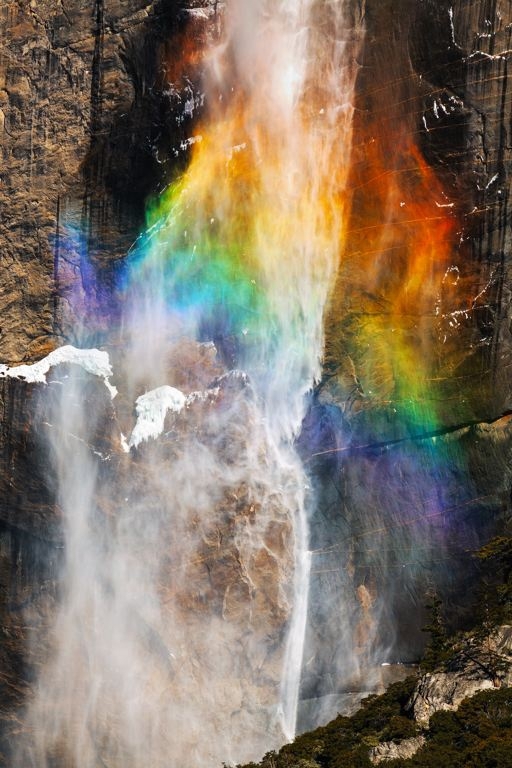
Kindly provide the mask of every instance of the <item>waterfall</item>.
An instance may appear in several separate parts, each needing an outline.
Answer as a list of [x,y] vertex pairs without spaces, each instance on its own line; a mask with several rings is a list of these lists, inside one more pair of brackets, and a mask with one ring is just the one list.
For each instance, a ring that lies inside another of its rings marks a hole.
[[87,768],[102,764],[132,768],[249,760],[295,736],[309,584],[307,476],[293,445],[306,411],[306,396],[320,376],[323,345],[323,316],[343,246],[356,50],[360,32],[348,3],[340,0],[231,0],[224,11],[222,39],[212,40],[202,53],[206,110],[190,139],[190,165],[148,208],[147,227],[131,250],[122,280],[125,308],[120,334],[124,347],[113,356],[117,398],[104,388],[99,396],[90,379],[96,372],[74,358],[64,376],[56,373],[46,386],[52,404],[48,444],[58,480],[58,506],[62,513],[65,552],[57,617],[48,638],[47,658],[25,717],[34,737],[19,749],[18,766],[70,765]]
[[[174,321],[192,337],[205,330],[207,337],[235,338],[238,363],[247,372],[259,398],[268,435],[282,463],[293,467],[296,489],[293,511],[295,542],[294,597],[281,686],[283,729],[288,739],[294,736],[307,609],[310,557],[308,552],[307,479],[292,446],[305,413],[305,397],[320,376],[323,344],[323,313],[343,245],[345,204],[352,121],[352,95],[356,70],[354,59],[360,34],[346,2],[291,0],[276,2],[234,0],[228,7],[226,38],[208,53],[211,119],[194,138],[191,164],[177,186],[169,188],[150,217],[151,228],[135,249],[134,272],[138,285],[144,285],[144,295],[135,294],[132,339],[133,366],[147,350],[148,339],[154,335],[155,306],[166,319],[170,310]],[[161,357],[167,341],[158,337],[150,360]],[[163,332],[169,325],[164,319],[159,325]],[[191,263],[182,265],[185,252]]]

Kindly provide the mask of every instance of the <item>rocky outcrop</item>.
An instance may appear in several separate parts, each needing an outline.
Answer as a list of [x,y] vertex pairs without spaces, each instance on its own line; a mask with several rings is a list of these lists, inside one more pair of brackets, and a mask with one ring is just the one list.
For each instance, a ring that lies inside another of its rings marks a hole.
[[398,759],[407,759],[413,757],[424,745],[426,741],[424,735],[407,739],[397,743],[393,742],[384,742],[373,748],[370,752],[370,759],[373,764],[377,765],[383,762]]
[[478,626],[473,633],[466,634],[454,644],[452,657],[446,666],[446,670],[438,670],[421,676],[406,709],[414,719],[419,731],[418,735],[410,738],[380,743],[370,750],[370,759],[374,765],[397,759],[405,760],[413,756],[428,743],[430,718],[437,712],[453,712],[458,710],[462,703],[482,691],[491,691],[503,687],[510,687],[512,683],[512,627],[504,625],[490,628],[487,636]]
[[473,638],[469,638],[449,665],[449,671],[426,674],[420,679],[411,702],[411,707],[415,720],[421,727],[426,728],[432,715],[438,711],[450,711],[457,710],[463,700],[472,697],[479,691],[512,685],[512,627],[504,626],[489,633],[489,637],[484,640],[477,641]]
[[487,690],[495,687],[492,680],[480,674],[452,673],[439,673],[424,676],[418,686],[413,703],[414,715],[419,725],[426,727],[433,713],[443,710],[448,711],[455,711],[464,699],[469,698],[481,690]]

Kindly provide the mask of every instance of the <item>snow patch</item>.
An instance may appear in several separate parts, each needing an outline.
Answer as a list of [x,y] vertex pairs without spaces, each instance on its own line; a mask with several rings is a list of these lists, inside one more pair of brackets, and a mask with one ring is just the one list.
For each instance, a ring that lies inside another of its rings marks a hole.
[[[131,448],[136,448],[141,442],[157,438],[163,433],[166,415],[169,411],[178,413],[196,403],[213,404],[221,392],[221,383],[237,382],[239,388],[249,385],[249,378],[244,371],[235,369],[217,378],[208,389],[195,391],[186,396],[183,392],[169,385],[164,385],[147,392],[137,398],[135,407],[137,419],[129,440],[121,433],[121,446],[127,454]],[[203,345],[209,347],[210,343]]]
[[186,399],[186,406],[188,407],[196,402],[204,403],[207,402],[214,402],[220,394],[220,390],[218,386],[210,389],[201,391],[195,391],[189,394]]
[[238,144],[231,147],[228,153],[228,160],[231,160],[235,154],[239,154],[239,153],[244,151],[247,147],[247,143],[243,141],[243,143]]
[[109,378],[113,373],[107,352],[96,349],[79,349],[68,344],[53,351],[43,359],[31,365],[24,364],[12,367],[0,364],[0,378],[9,378],[22,379],[30,383],[46,383],[46,375],[51,368],[57,365],[65,363],[78,365],[88,373],[102,378],[113,400],[117,393],[117,389],[110,383]]
[[485,188],[486,190],[490,188],[498,179],[499,178],[499,174],[497,172],[490,180],[486,186]]
[[125,451],[138,446],[141,442],[156,438],[163,432],[165,420],[168,411],[180,412],[186,403],[186,397],[181,391],[168,385],[164,385],[148,392],[136,399],[136,407],[137,420],[128,443],[123,446]]
[[[493,54],[488,53],[483,51],[478,50],[470,54],[467,58],[468,60],[474,58],[484,58],[488,60],[506,60],[507,56],[510,54],[511,50],[506,50]],[[480,37],[494,37],[490,34],[488,35],[480,35]]]
[[453,7],[449,7],[448,11],[450,22],[450,28],[452,41],[454,45],[456,45],[455,36],[454,18],[454,14]]
[[180,148],[183,152],[195,144],[202,142],[203,138],[202,135],[196,135],[183,140],[182,140],[180,144]]
[[185,8],[183,12],[194,18],[208,20],[211,16],[215,15],[215,3],[214,7],[210,6],[206,8]]

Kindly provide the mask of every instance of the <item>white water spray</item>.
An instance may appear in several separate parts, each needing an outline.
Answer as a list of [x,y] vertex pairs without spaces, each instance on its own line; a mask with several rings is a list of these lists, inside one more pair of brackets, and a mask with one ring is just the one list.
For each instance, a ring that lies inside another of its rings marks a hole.
[[[77,768],[199,765],[254,759],[295,735],[309,584],[307,479],[293,445],[305,413],[305,397],[320,375],[324,309],[338,261],[343,236],[345,188],[350,150],[356,33],[346,2],[325,0],[234,0],[227,6],[225,39],[206,55],[209,116],[187,171],[141,243],[134,261],[124,326],[128,344],[116,376],[120,392],[117,416],[128,439],[123,438],[110,402],[96,396],[90,376],[77,371],[50,385],[55,401],[49,440],[59,481],[58,504],[62,511],[66,553],[58,615],[50,635],[48,657],[26,717],[34,738],[20,747],[17,766],[73,765]],[[228,336],[239,342],[238,362],[245,372],[227,370],[204,339],[220,308],[228,317]],[[110,424],[107,452],[95,449],[101,425]],[[246,298],[253,287],[259,298],[254,308]],[[221,291],[210,283],[229,275]],[[231,316],[248,320],[241,331]],[[237,255],[227,266],[220,257]],[[129,413],[136,399],[137,420]]]

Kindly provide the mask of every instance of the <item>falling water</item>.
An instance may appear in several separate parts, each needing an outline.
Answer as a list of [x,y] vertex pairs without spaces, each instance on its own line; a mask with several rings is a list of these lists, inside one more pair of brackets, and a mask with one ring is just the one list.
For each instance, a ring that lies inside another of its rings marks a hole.
[[[281,692],[282,727],[287,738],[294,736],[307,610],[310,557],[308,550],[306,478],[292,446],[305,412],[305,396],[320,375],[323,340],[323,312],[342,248],[346,181],[351,138],[354,61],[359,32],[346,2],[291,0],[270,3],[233,0],[228,10],[227,39],[208,53],[210,91],[216,95],[209,124],[198,129],[190,167],[177,186],[170,188],[150,217],[151,228],[136,250],[134,273],[145,288],[144,300],[136,291],[131,350],[135,360],[148,353],[148,338],[156,339],[147,364],[163,357],[169,313],[184,333],[195,337],[206,329],[207,337],[235,338],[238,364],[248,373],[260,400],[268,439],[274,445],[281,465],[293,467],[296,489],[293,504],[295,563],[293,610],[288,635]],[[155,337],[155,307],[164,320],[159,323],[161,336]],[[184,253],[190,264],[183,266]]]
[[[76,366],[47,385],[53,403],[49,428],[51,453],[59,482],[57,503],[62,511],[65,547],[60,606],[35,696],[25,716],[34,736],[19,748],[18,766],[70,765],[87,768],[101,764],[128,767],[248,760],[294,736],[307,609],[309,575],[307,478],[293,446],[305,412],[305,397],[320,375],[323,340],[323,314],[344,238],[345,188],[350,150],[355,53],[359,31],[347,3],[336,0],[234,0],[225,9],[223,38],[205,49],[203,62],[206,114],[192,137],[189,168],[148,209],[148,226],[131,251],[121,288],[127,298],[122,330],[126,344],[113,372],[120,394],[112,402],[107,388],[98,395],[87,372]],[[137,420],[135,425],[130,410],[135,399]],[[119,421],[129,437],[120,438]]]

